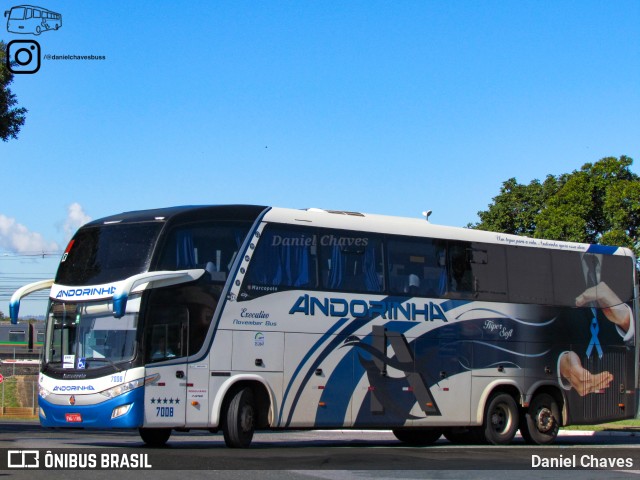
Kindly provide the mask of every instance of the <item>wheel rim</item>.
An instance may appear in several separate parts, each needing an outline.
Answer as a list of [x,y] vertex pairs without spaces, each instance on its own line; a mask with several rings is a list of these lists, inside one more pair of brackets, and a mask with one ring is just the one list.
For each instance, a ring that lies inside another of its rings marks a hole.
[[542,407],[538,412],[536,416],[536,427],[539,431],[543,433],[547,433],[553,429],[555,422],[552,411],[546,407]]

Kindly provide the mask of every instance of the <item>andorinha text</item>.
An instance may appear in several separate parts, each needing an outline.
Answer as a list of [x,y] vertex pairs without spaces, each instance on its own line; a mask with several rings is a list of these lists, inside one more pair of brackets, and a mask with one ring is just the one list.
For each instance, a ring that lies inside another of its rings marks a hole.
[[317,298],[306,294],[299,297],[290,310],[289,314],[301,313],[305,315],[314,315],[321,314],[326,316],[337,317],[370,318],[379,316],[384,319],[399,320],[409,320],[414,321],[418,320],[431,321],[439,320],[445,322],[449,322],[439,304],[433,302],[425,303],[421,305],[409,302],[403,303],[395,301],[379,301],[373,300],[367,301],[356,299],[348,301],[341,298]]

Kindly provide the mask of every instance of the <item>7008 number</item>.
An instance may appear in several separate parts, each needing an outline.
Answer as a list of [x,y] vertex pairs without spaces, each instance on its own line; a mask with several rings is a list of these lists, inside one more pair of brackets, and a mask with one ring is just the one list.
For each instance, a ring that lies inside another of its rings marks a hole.
[[159,417],[173,417],[174,415],[174,407],[156,407],[156,416]]

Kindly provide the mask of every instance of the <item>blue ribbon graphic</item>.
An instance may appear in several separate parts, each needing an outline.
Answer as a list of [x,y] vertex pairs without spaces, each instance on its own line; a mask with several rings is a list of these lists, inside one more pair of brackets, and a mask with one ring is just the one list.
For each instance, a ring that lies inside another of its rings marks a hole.
[[597,351],[600,359],[603,355],[603,351],[598,337],[599,329],[599,324],[597,318],[597,313],[595,308],[592,308],[593,317],[591,323],[590,328],[592,336],[586,352],[587,359],[588,357],[589,359],[592,352],[594,347],[595,347]]

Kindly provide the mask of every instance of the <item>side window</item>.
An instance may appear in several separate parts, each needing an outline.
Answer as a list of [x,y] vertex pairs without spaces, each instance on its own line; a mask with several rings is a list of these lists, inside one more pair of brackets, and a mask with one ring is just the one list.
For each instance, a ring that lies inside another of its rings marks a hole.
[[319,229],[299,229],[270,225],[265,228],[254,253],[244,282],[246,291],[253,294],[296,288],[378,293],[384,290],[382,243],[379,238],[356,232],[334,231]]
[[478,300],[491,301],[508,301],[506,273],[507,274],[505,247],[500,245],[473,243],[471,247],[471,255],[470,264],[472,272],[474,298]]
[[515,303],[527,303],[549,305],[554,304],[551,258],[551,252],[543,249],[520,247],[512,247],[507,249],[507,253],[509,301]]
[[168,305],[159,305],[153,307],[148,316],[148,323],[145,330],[146,356],[146,362],[156,362],[178,357],[186,356],[188,351],[188,311],[184,306]]
[[337,231],[324,231],[319,237],[321,265],[320,271],[321,283],[321,288],[329,290],[337,290],[364,293],[381,293],[384,289],[382,243],[380,238],[359,232]]
[[388,268],[389,276],[389,290],[391,294],[430,297],[440,297],[444,295],[447,287],[446,260],[446,246],[444,241],[428,239],[390,239],[387,243]]
[[589,289],[596,306],[604,308],[631,301],[633,297],[633,262],[632,257],[596,254],[587,254],[563,251],[552,251],[554,278],[554,295],[557,305],[575,307],[577,298]]
[[448,297],[453,298],[468,298],[474,296],[475,288],[472,270],[473,250],[471,243],[465,242],[449,242],[448,255],[448,282],[447,287]]
[[292,229],[281,227],[268,226],[262,233],[248,270],[245,282],[249,291],[262,291],[263,289],[257,287],[272,287],[276,289],[299,288],[317,288],[317,236],[313,231]]
[[9,333],[9,341],[12,342],[25,342],[26,340],[26,332],[23,330],[10,330]]
[[206,270],[210,280],[216,282],[222,282],[226,281],[231,267],[249,229],[249,225],[235,224],[215,224],[192,225],[180,227],[171,232],[163,250],[157,269],[162,270],[178,270],[198,268],[202,268]]

